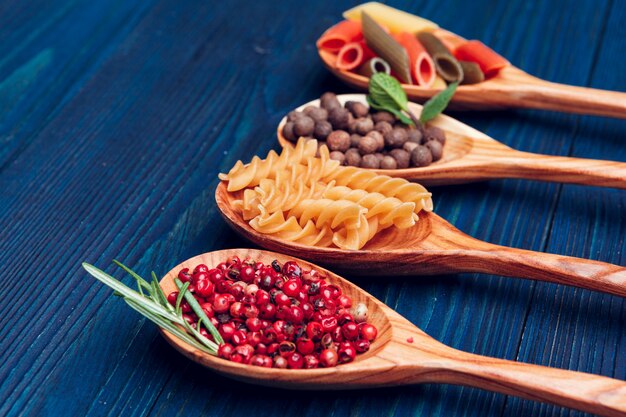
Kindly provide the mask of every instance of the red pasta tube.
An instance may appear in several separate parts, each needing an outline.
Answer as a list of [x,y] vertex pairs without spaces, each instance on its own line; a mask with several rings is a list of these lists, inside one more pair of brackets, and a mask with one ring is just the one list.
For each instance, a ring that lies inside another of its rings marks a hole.
[[488,78],[493,76],[502,68],[509,65],[509,62],[504,58],[478,40],[471,40],[459,46],[455,51],[455,57],[459,60],[474,62],[478,64],[485,75]]
[[375,56],[374,54],[364,41],[352,42],[347,44],[342,47],[337,56],[336,67],[341,70],[352,70],[356,68],[366,61]]
[[338,53],[346,44],[361,40],[363,37],[362,30],[360,22],[345,20],[333,26],[323,33],[321,37],[318,39],[317,44],[318,49],[324,50],[333,53]]
[[423,46],[414,35],[407,32],[401,32],[395,36],[396,40],[404,47],[407,52],[409,59],[409,64],[412,78],[415,82],[418,85],[425,88],[430,88],[434,83],[436,76],[436,71],[434,62]]

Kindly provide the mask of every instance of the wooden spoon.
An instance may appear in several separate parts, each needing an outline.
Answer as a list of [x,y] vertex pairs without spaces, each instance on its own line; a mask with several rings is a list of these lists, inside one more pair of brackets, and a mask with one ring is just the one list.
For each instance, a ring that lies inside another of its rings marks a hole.
[[[368,388],[419,383],[444,383],[471,386],[538,401],[546,402],[607,416],[624,416],[626,412],[626,382],[605,377],[481,356],[459,351],[438,342],[371,295],[337,275],[302,260],[296,260],[309,269],[313,267],[328,275],[328,281],[338,286],[356,303],[365,303],[368,307],[368,320],[378,328],[379,334],[368,352],[358,356],[354,362],[333,368],[306,370],[290,370],[257,367],[235,363],[209,355],[196,349],[163,330],[162,334],[170,344],[188,358],[225,376],[251,383],[290,389],[341,389]],[[280,263],[295,259],[278,253],[247,249],[231,249],[202,254],[186,261],[172,269],[160,282],[165,294],[176,290],[173,279],[181,268],[191,268],[200,263],[215,265],[231,256],[256,259],[268,264],[276,258]]]
[[233,209],[232,202],[240,195],[226,191],[226,182],[221,182],[216,189],[216,201],[221,214],[230,226],[238,233],[261,247],[363,275],[432,275],[449,273],[476,272],[526,278],[574,286],[618,295],[626,297],[626,268],[596,261],[511,248],[487,243],[468,236],[434,213],[423,212],[419,214],[420,219],[414,227],[402,230],[392,227],[385,229],[379,233],[360,250],[354,251],[328,247],[307,246],[257,232]]
[[[564,112],[626,118],[626,93],[572,86],[549,82],[530,75],[514,66],[510,65],[501,70],[492,78],[477,84],[459,86],[451,102],[451,107],[460,110],[481,110],[515,108],[530,108],[560,111]],[[327,68],[335,75],[347,84],[361,90],[367,90],[369,78],[355,73],[334,68],[336,56],[326,51],[318,50],[320,57]],[[415,85],[403,84],[403,88],[412,100],[425,101],[437,93],[440,89],[424,88]],[[433,33],[448,45],[454,47],[466,39],[443,29],[437,29]]]
[[[569,183],[626,189],[626,163],[618,162],[534,154],[515,150],[468,126],[448,116],[441,115],[429,123],[446,131],[446,140],[442,159],[426,167],[389,170],[377,169],[376,173],[418,181],[424,185],[445,185],[499,178],[518,178],[544,181]],[[337,96],[342,104],[348,101],[358,101],[366,103],[366,96],[362,94],[346,94]],[[283,118],[278,127],[278,141],[283,146],[293,146],[281,133],[287,118]],[[421,114],[422,105],[409,103],[412,112],[417,115]],[[319,106],[319,100],[314,100],[296,109],[300,110],[309,105]]]

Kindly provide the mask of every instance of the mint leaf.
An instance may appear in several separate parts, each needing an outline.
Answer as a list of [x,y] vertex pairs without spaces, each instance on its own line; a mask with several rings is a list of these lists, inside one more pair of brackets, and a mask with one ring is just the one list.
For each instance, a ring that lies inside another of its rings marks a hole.
[[368,95],[366,99],[370,107],[380,111],[386,111],[393,114],[395,116],[405,125],[412,125],[414,124],[412,120],[399,110],[395,108],[391,107],[386,107],[381,105],[377,103]]
[[453,83],[449,84],[447,88],[437,94],[427,101],[424,105],[419,119],[421,123],[425,123],[433,119],[437,116],[446,108],[448,104],[455,92],[458,85],[458,81]]
[[386,108],[392,108],[400,110],[408,111],[408,100],[406,94],[398,80],[391,76],[384,73],[375,73],[370,78],[368,87],[369,89],[369,94],[374,102]]

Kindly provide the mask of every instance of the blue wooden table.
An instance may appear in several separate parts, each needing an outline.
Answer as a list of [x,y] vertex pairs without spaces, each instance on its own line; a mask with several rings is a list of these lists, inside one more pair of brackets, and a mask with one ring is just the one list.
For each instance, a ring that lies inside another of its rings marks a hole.
[[[317,58],[313,41],[354,2],[336,1],[296,6],[290,2],[135,0],[2,0],[0,12],[0,416],[195,416],[199,415],[402,416],[581,416],[573,411],[478,390],[447,385],[426,385],[353,392],[288,392],[242,384],[220,377],[180,356],[158,334],[157,330],[79,268],[85,260],[123,277],[109,262],[116,257],[146,275],[152,270],[161,275],[186,258],[205,251],[250,245],[233,234],[218,215],[213,196],[218,174],[238,160],[276,148],[275,126],[288,111],[328,90],[350,92],[328,74]],[[437,339],[456,348],[480,354],[626,379],[626,302],[621,298],[569,287],[496,276],[465,274],[429,277],[350,278]],[[403,1],[392,5],[423,15],[464,36],[483,40],[527,72],[552,81],[624,91],[626,87],[626,9],[622,0]],[[514,180],[433,189],[436,212],[467,233],[498,244],[601,260],[626,266],[626,191]],[[626,121],[535,111],[451,114],[514,148],[535,152],[626,161]]]

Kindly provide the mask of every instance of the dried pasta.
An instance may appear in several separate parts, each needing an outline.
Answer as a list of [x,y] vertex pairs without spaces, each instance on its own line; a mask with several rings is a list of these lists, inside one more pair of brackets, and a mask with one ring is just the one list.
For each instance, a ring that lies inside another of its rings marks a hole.
[[392,70],[401,81],[408,84],[412,83],[409,65],[409,58],[406,50],[389,34],[365,12],[363,12],[362,21],[362,28],[364,36],[368,46],[379,56],[389,63]]
[[355,21],[345,20],[329,28],[320,38],[317,43],[318,49],[324,50],[329,52],[336,53],[340,51],[343,46],[351,42],[359,41],[363,37],[360,23]]
[[404,47],[408,54],[409,58],[409,62],[412,79],[416,85],[426,88],[430,88],[435,81],[436,73],[435,65],[432,59],[423,46],[414,35],[412,35],[407,32],[401,32],[395,36],[396,40]]
[[338,69],[347,71],[355,69],[366,61],[372,58],[374,54],[364,41],[352,42],[344,45],[338,53],[335,65]]
[[383,72],[389,75],[391,73],[391,69],[388,63],[379,57],[375,57],[370,59],[361,65],[357,70],[358,73],[368,78],[369,78],[374,74],[379,72]]
[[360,249],[370,241],[378,231],[391,227],[405,229],[414,226],[419,212],[432,210],[431,194],[420,185],[400,178],[393,178],[357,168],[341,166],[329,157],[329,150],[325,145],[320,147],[316,157],[317,141],[301,138],[293,149],[286,147],[280,155],[270,151],[266,160],[256,157],[247,165],[240,161],[226,174],[221,174],[220,178],[228,182],[227,189],[238,193],[232,207],[258,232],[281,239],[306,245],[323,246],[333,245],[343,249],[354,250]]
[[476,62],[484,74],[487,78],[491,77],[504,67],[509,65],[509,62],[504,58],[478,40],[473,40],[465,43],[456,48],[455,53],[457,59],[467,61]]
[[475,84],[484,81],[485,77],[480,67],[477,63],[468,61],[458,61],[463,70],[463,81],[460,83],[465,85],[470,84]]
[[425,48],[431,56],[434,62],[437,72],[443,79],[449,82],[462,81],[463,77],[463,72],[461,67],[457,60],[443,43],[435,36],[429,32],[421,32],[417,34],[418,40]]
[[376,21],[380,24],[387,27],[394,32],[400,32],[405,31],[414,34],[420,31],[438,29],[438,24],[428,20],[377,2],[368,2],[350,9],[343,13],[344,18],[354,21],[360,21],[363,12],[375,17]]

